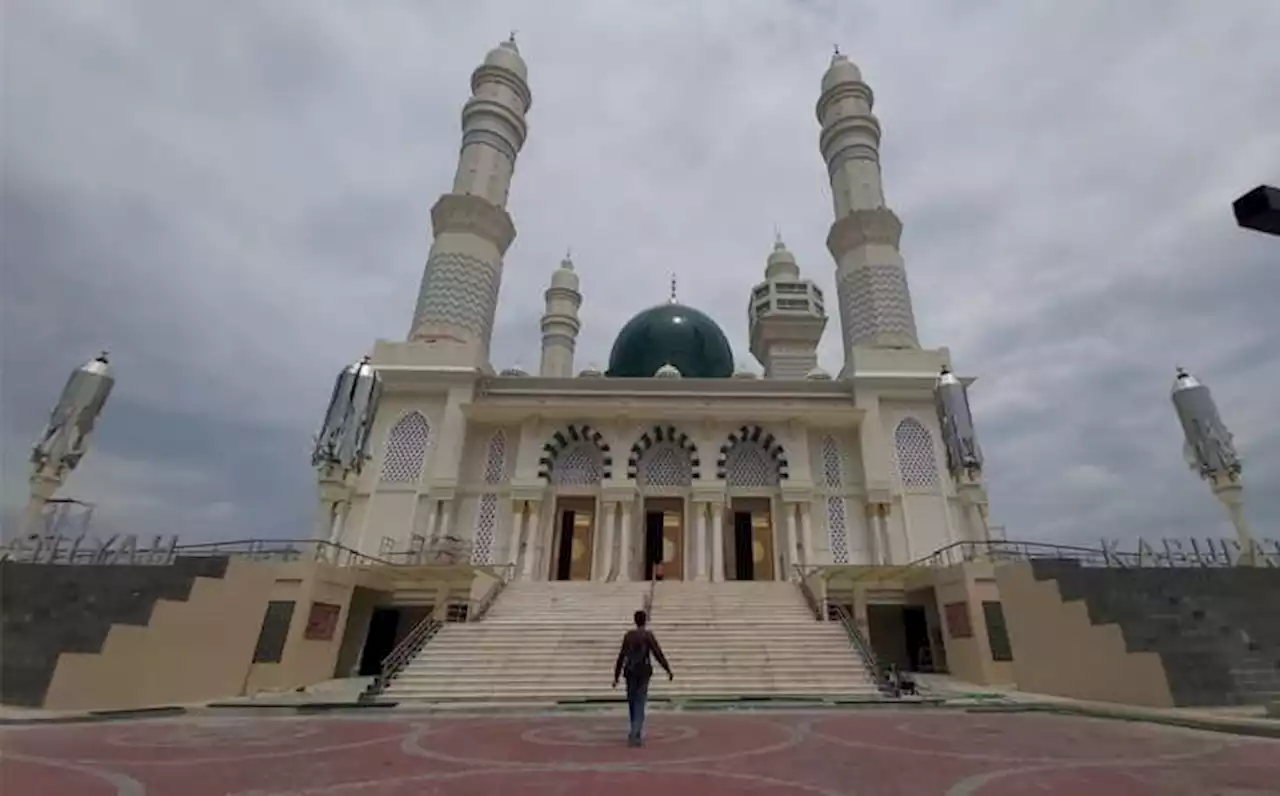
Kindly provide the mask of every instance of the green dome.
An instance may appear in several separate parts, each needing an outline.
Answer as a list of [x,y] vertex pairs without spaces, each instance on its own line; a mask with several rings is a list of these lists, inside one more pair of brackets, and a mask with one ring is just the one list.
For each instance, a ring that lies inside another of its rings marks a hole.
[[620,331],[612,347],[607,377],[652,377],[665,363],[674,366],[684,378],[729,378],[733,371],[733,358],[730,346],[720,327],[707,315],[692,308],[673,302],[646,309],[634,316]]

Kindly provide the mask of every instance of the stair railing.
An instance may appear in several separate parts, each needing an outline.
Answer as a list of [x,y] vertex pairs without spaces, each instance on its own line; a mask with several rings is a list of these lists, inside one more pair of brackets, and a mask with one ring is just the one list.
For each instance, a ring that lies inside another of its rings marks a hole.
[[414,626],[410,631],[382,662],[380,672],[360,696],[361,701],[367,700],[382,694],[394,679],[444,625],[445,621],[430,614]]
[[833,614],[841,624],[852,646],[858,654],[866,673],[880,693],[887,696],[892,694],[873,649],[858,627],[856,621],[844,605],[827,600],[819,601],[808,581],[804,568],[795,566],[798,576],[797,583],[815,619],[822,621],[827,619]]
[[657,579],[652,577],[649,582],[649,586],[644,598],[642,606],[647,618],[651,621],[653,617],[653,608]]
[[[449,620],[449,610],[447,606],[444,611],[444,618],[435,618],[434,611],[413,627],[405,637],[382,662],[380,672],[361,695],[361,700],[371,699],[381,694]],[[466,601],[467,612],[465,621],[481,621],[514,575],[515,567],[510,564],[495,568],[499,573],[496,581],[479,601]],[[474,605],[475,610],[469,610]]]

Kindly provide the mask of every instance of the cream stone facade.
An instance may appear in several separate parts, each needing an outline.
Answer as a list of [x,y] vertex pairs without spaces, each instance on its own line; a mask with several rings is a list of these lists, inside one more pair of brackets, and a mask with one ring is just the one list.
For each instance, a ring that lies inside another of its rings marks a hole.
[[370,361],[385,387],[371,435],[370,464],[327,503],[341,506],[329,540],[384,559],[433,547],[445,538],[462,541],[474,564],[508,566],[522,579],[633,580],[652,578],[657,563],[664,580],[792,579],[798,565],[903,564],[951,543],[988,539],[981,481],[952,476],[933,393],[940,372],[951,367],[949,350],[920,348],[899,243],[903,225],[885,204],[878,155],[880,128],[872,111],[872,94],[856,67],[838,52],[823,78],[818,107],[821,152],[828,164],[835,214],[827,244],[835,262],[844,361],[836,379],[817,366],[816,350],[828,321],[823,296],[779,240],[765,262],[763,283],[742,286],[751,317],[750,349],[762,365],[764,377],[732,368],[730,347],[713,319],[675,302],[644,310],[620,331],[608,371],[573,370],[579,309],[591,286],[567,258],[551,276],[541,325],[542,353],[538,374],[495,369],[488,351],[505,254],[517,231],[504,207],[532,101],[527,68],[512,40],[493,50],[472,76],[473,95],[463,111],[463,147],[456,181],[432,211],[434,237],[407,341],[377,341]]

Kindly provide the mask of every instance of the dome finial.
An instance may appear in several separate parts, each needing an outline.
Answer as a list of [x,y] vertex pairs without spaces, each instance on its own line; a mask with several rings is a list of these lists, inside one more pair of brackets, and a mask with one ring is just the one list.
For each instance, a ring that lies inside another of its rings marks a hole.
[[670,278],[670,290],[669,303],[673,304],[677,303],[677,275],[673,272]]
[[774,228],[775,237],[774,248],[775,251],[780,251],[785,249],[786,247],[782,237],[779,225],[775,223]]

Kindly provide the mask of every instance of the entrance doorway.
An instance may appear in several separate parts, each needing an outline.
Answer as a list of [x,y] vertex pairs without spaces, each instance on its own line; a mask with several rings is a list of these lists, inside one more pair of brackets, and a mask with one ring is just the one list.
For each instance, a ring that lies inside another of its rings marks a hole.
[[667,580],[682,580],[684,575],[684,500],[677,498],[654,498],[645,501],[645,517],[643,541],[644,580],[654,579],[657,565],[662,564],[662,579]]
[[767,498],[733,499],[732,506],[725,519],[728,528],[725,534],[726,552],[726,561],[730,562],[727,576],[734,580],[773,580],[775,576],[774,554],[775,548],[773,536],[771,501]]
[[934,672],[934,663],[930,643],[926,613],[924,606],[906,604],[903,608],[903,620],[908,656],[908,670],[919,672]]
[[383,660],[392,652],[397,641],[397,632],[401,617],[401,609],[380,607],[374,609],[371,616],[360,660],[358,672],[359,676],[374,676],[380,673]]
[[551,580],[590,580],[592,573],[594,530],[594,500],[586,498],[569,498],[559,500],[557,507],[556,531],[551,561],[552,565],[550,576]]

